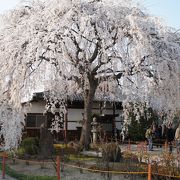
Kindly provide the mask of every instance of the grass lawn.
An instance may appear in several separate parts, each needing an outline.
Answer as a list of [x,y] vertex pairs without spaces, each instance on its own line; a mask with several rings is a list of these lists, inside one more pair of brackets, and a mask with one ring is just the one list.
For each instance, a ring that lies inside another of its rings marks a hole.
[[[18,172],[17,172],[9,167],[9,166],[6,165],[6,174],[10,176],[19,180],[57,180],[57,177],[47,176],[35,176],[22,174]],[[2,170],[2,163],[0,163],[0,170]]]

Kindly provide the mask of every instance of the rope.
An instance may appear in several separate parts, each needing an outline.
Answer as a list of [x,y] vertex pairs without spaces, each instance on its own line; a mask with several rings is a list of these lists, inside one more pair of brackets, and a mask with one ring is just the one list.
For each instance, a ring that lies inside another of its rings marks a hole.
[[68,167],[72,167],[78,169],[84,170],[92,172],[106,173],[117,174],[137,174],[135,175],[140,174],[147,174],[147,172],[131,172],[117,171],[111,171],[103,170],[88,168],[81,167],[74,165],[66,164],[64,163],[60,163],[63,165]]
[[[106,173],[117,174],[132,174],[137,175],[148,174],[148,172],[142,172],[144,171],[140,172],[131,172],[117,171],[113,171],[101,170],[97,169],[85,168],[74,165],[67,164],[63,163],[60,163],[63,165],[68,167],[72,167],[78,169],[84,170],[92,172]],[[180,178],[180,176],[169,175],[156,173],[152,173],[152,175],[165,176],[163,177],[177,178],[177,179]]]
[[[90,168],[82,167],[76,165],[68,164],[61,162],[61,165],[78,169],[92,172],[102,173],[119,174],[124,174],[141,175],[146,174],[147,176],[148,172],[147,171],[135,172],[119,171],[110,171],[106,170],[94,169]],[[44,163],[49,164],[51,163],[52,165],[52,162],[46,161],[39,161],[25,160],[14,158],[9,158],[9,159],[18,161],[23,162],[35,164],[39,164]],[[155,173],[152,172],[152,175],[156,175],[166,177],[175,178],[179,179],[180,177],[180,176],[168,175],[167,174]],[[141,165],[138,167],[147,167],[147,165]],[[123,163],[120,165],[126,165],[128,164]],[[133,166],[134,165],[127,165],[129,166]],[[137,167],[139,166],[137,165],[136,165]]]
[[174,178],[180,179],[180,174],[179,176],[169,175],[158,173],[152,173],[152,175],[156,175],[165,177]]

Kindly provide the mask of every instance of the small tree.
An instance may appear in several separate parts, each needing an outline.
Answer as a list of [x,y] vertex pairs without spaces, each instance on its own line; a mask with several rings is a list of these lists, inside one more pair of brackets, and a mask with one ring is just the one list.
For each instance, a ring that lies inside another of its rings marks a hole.
[[[146,108],[146,107],[144,104],[144,110],[140,112],[139,110],[142,109],[143,109],[143,107],[138,109],[138,112],[135,113],[133,109],[133,108],[137,106],[140,107],[140,105],[136,104],[132,105],[131,111],[129,111],[129,118],[131,122],[128,126],[128,134],[130,139],[135,141],[138,140],[144,140],[145,138],[145,133],[148,127],[152,125],[153,123],[157,123],[158,121],[158,117],[156,113],[156,112],[153,111],[152,108]],[[139,116],[138,120],[137,118],[137,113]],[[137,110],[137,108],[136,107],[136,112]],[[142,107],[142,104],[141,105]]]
[[[160,113],[169,112],[168,115],[173,115],[179,103],[179,61],[180,57],[179,34],[173,32],[164,26],[158,18],[153,17],[142,11],[140,7],[133,1],[115,0],[73,0],[41,0],[39,1],[30,3],[10,12],[4,16],[4,23],[1,29],[0,46],[0,61],[1,109],[2,115],[6,110],[1,108],[7,103],[15,112],[22,112],[21,104],[23,97],[31,96],[32,92],[41,90],[49,92],[48,99],[50,99],[51,106],[58,101],[62,105],[60,111],[67,113],[62,102],[66,99],[72,97],[73,94],[82,94],[84,98],[84,120],[80,142],[88,147],[89,141],[92,107],[93,99],[114,100],[122,100],[124,108],[127,102],[147,102],[148,105]],[[1,120],[3,124],[7,123],[11,128],[4,128],[3,135],[7,138],[7,142],[11,142],[8,132],[13,129],[17,145],[21,131],[14,130],[14,127],[18,128],[23,121],[23,117],[19,122],[17,118],[10,120],[5,117]],[[124,114],[125,122],[129,122],[126,113],[126,109],[124,109]],[[13,122],[17,126],[12,126]]]

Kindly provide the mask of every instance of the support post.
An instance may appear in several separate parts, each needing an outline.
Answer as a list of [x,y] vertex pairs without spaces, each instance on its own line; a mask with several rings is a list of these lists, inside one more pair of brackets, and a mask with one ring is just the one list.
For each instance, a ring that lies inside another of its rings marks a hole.
[[131,149],[130,138],[128,141],[128,149],[130,152]]
[[152,173],[151,164],[150,162],[148,165],[148,180],[151,180]]
[[144,149],[147,154],[147,143],[148,142],[144,141]]
[[66,111],[67,111],[65,115],[65,142],[67,148],[68,137],[68,133],[67,135],[68,131],[68,111],[66,106]]
[[57,179],[60,180],[60,156],[57,156],[56,164],[57,166]]
[[113,139],[114,139],[118,140],[115,138],[117,137],[116,134],[117,136],[116,127],[115,119],[116,107],[114,102],[113,105],[113,114],[112,125],[112,129]]
[[103,107],[102,109],[103,106],[101,101],[99,104],[99,114],[102,115],[103,111]]
[[5,179],[5,167],[6,159],[6,155],[7,154],[3,153],[3,157],[2,168],[2,178]]
[[137,144],[137,152],[139,152],[139,144]]
[[168,148],[168,144],[166,140],[165,142],[165,152],[167,152]]

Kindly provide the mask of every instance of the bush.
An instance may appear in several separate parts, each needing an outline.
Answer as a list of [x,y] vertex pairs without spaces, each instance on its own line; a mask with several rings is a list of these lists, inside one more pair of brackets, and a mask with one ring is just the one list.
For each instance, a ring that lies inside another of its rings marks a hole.
[[102,153],[102,157],[104,161],[119,162],[122,156],[121,150],[118,144],[113,142],[109,143],[106,143],[102,144],[101,149]]
[[23,152],[24,149],[25,154],[33,155],[38,154],[39,150],[39,140],[37,138],[33,137],[27,137],[29,138],[25,138],[22,142],[19,149],[20,150]]
[[152,125],[153,122],[158,122],[158,117],[154,111],[150,108],[148,108],[144,110],[144,116],[141,116],[138,122],[136,119],[136,114],[132,111],[131,113],[130,111],[129,118],[131,119],[131,123],[128,127],[129,138],[134,141],[145,140],[145,133],[147,128],[151,125]]
[[82,152],[83,146],[82,145],[73,141],[72,141],[68,143],[68,148],[73,149],[75,153],[80,153],[81,150]]
[[17,149],[16,154],[19,158],[20,158],[24,157],[25,153],[26,153],[24,148],[21,147]]

